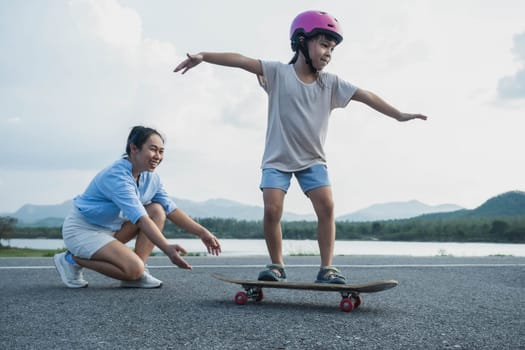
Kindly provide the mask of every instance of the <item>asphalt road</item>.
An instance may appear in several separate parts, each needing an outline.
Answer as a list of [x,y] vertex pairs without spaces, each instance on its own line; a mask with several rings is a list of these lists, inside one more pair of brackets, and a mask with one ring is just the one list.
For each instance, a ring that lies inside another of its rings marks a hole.
[[[525,349],[525,258],[511,257],[464,258],[442,257],[426,258],[353,256],[336,258],[336,262],[353,283],[393,278],[399,281],[399,286],[388,291],[363,295],[364,305],[349,314],[339,310],[340,295],[336,293],[267,289],[263,302],[250,302],[242,307],[233,303],[233,296],[241,287],[212,279],[209,274],[216,272],[242,278],[254,278],[267,262],[265,257],[195,257],[187,259],[195,266],[191,272],[171,267],[166,257],[150,258],[150,272],[164,281],[164,287],[155,290],[121,289],[118,282],[91,271],[85,271],[85,277],[90,283],[88,288],[77,290],[64,288],[54,268],[52,258],[0,258],[0,349],[303,349]],[[291,257],[287,259],[289,280],[313,281],[317,271],[319,257]]]

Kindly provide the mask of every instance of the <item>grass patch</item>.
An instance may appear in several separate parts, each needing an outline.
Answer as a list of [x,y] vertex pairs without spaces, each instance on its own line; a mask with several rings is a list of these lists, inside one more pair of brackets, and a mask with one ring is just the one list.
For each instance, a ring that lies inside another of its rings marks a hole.
[[[197,257],[208,256],[208,253],[204,252],[189,252],[185,254],[183,253],[179,253],[180,256],[185,257]],[[149,255],[151,256],[162,257],[166,257],[166,254],[161,251],[154,251]]]
[[493,255],[489,255],[489,257],[515,257],[511,254],[495,254]]
[[204,252],[189,252],[185,254],[180,254],[181,256],[188,257],[196,257],[207,256],[208,254]]
[[65,249],[47,250],[41,250],[25,248],[19,248],[0,246],[0,257],[51,257],[58,253],[65,251]]
[[453,257],[453,255],[448,253],[445,249],[439,249],[438,253],[437,254],[438,257]]
[[319,256],[321,254],[314,252],[290,252],[288,255],[288,256],[301,257],[315,256]]

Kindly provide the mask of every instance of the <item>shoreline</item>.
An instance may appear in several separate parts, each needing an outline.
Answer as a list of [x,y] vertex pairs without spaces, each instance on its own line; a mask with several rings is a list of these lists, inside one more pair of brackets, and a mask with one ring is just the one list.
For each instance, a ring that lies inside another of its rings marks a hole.
[[[525,257],[525,244],[489,243],[426,242],[376,241],[350,241],[336,240],[335,245],[334,256],[376,255],[413,256],[516,256]],[[264,239],[221,239],[222,256],[264,256],[268,254]],[[20,248],[26,248],[39,250],[44,249],[51,255],[66,248],[62,239],[13,239],[9,242],[11,247]],[[318,242],[314,240],[297,240],[283,239],[283,254],[287,256],[319,256]],[[207,250],[199,239],[169,239],[170,243],[182,245],[192,256],[207,256]],[[158,248],[154,248],[152,255],[164,255]],[[134,244],[132,240],[128,245],[132,249]]]

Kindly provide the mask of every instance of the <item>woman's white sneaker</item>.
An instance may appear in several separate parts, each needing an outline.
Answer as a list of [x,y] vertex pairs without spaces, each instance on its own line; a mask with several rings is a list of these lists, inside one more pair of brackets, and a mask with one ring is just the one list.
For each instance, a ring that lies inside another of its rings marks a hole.
[[157,288],[161,287],[163,282],[160,280],[152,276],[146,268],[143,275],[139,280],[129,281],[122,281],[121,283],[121,287],[124,288]]
[[83,268],[79,266],[75,266],[66,261],[65,257],[67,252],[65,252],[54,255],[54,261],[56,269],[62,281],[67,287],[72,288],[83,288],[88,286],[88,282],[83,278]]

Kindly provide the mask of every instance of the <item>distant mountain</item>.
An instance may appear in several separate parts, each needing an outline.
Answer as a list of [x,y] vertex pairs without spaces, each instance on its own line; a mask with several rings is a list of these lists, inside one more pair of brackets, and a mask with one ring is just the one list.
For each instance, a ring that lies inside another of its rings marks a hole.
[[[239,220],[244,220],[253,221],[262,220],[263,216],[263,207],[254,205],[249,205],[225,199],[212,199],[202,202],[198,202],[181,199],[174,199],[178,206],[184,210],[189,216],[196,218],[207,218],[211,217],[222,218],[231,218]],[[311,215],[302,215],[289,212],[285,212],[283,215],[283,220],[291,221],[310,220],[315,220],[315,216]]]
[[67,201],[56,205],[39,205],[27,204],[23,206],[10,216],[17,218],[20,224],[31,224],[52,218],[56,218],[62,220],[62,221],[71,209],[72,207],[72,200]]
[[[337,217],[336,221],[352,221],[356,222],[401,219],[417,217],[432,219],[433,218],[444,218],[490,216],[525,215],[525,192],[519,191],[511,191],[491,198],[477,208],[472,210],[463,209],[457,205],[449,204],[430,206],[415,200],[404,202],[395,202],[373,205],[367,208],[348,214]],[[193,218],[231,218],[239,220],[262,220],[263,210],[262,206],[249,205],[225,199],[211,199],[203,202],[199,202],[182,199],[174,198],[177,205]],[[27,204],[23,206],[13,214],[4,214],[4,216],[11,216],[17,218],[19,226],[60,226],[72,206],[72,200],[56,205],[37,205]],[[283,221],[312,221],[316,219],[314,215],[304,215],[287,212],[283,213]]]
[[431,206],[415,200],[404,202],[393,202],[382,204],[376,204],[349,214],[337,217],[337,221],[363,222],[370,221],[375,221],[410,218],[429,213],[434,213],[451,212],[463,209],[462,207],[452,204],[447,204]]
[[510,191],[491,198],[475,209],[469,210],[465,209],[448,213],[438,213],[423,215],[422,218],[429,219],[440,219],[463,218],[490,217],[515,216],[525,216],[525,192],[521,191]]
[[488,200],[479,207],[471,211],[471,216],[506,216],[525,215],[525,192],[519,191],[510,191],[494,197]]
[[[64,221],[64,218],[52,217],[48,217],[50,218],[47,218],[28,223],[28,222],[23,223],[22,225],[26,227],[61,227]],[[21,223],[21,222],[17,223],[20,227]]]
[[262,214],[262,208],[255,206],[247,205],[233,201],[222,199],[212,199],[202,202],[198,202],[189,200],[174,198],[175,203],[185,212],[192,217],[197,218],[213,217],[242,219],[251,220],[256,220],[261,218]]
[[[225,199],[212,199],[202,202],[173,198],[176,204],[190,216],[196,218],[206,218],[210,217],[223,218],[231,218],[239,220],[262,220],[263,214],[263,209],[261,206],[249,205]],[[4,216],[11,216],[18,219],[18,225],[25,226],[60,226],[63,220],[72,207],[72,200],[56,205],[40,205],[26,204],[12,214],[4,214]],[[304,220],[308,221],[315,220],[315,215],[302,215],[289,212],[283,213],[283,220],[292,221],[300,221]]]

